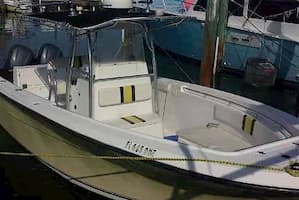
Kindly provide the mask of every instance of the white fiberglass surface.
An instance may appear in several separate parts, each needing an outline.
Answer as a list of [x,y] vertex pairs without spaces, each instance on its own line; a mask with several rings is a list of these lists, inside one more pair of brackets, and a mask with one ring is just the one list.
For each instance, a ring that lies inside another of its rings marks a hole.
[[230,103],[226,102],[222,99],[223,102],[218,101],[206,98],[209,95],[200,96],[190,95],[181,91],[181,86],[169,85],[167,91],[160,91],[159,98],[160,104],[160,111],[163,121],[163,128],[169,132],[178,135],[178,140],[187,143],[201,146],[221,151],[236,151],[288,138],[290,136],[284,133],[284,128],[274,121],[261,114],[252,110],[246,110],[238,109]]

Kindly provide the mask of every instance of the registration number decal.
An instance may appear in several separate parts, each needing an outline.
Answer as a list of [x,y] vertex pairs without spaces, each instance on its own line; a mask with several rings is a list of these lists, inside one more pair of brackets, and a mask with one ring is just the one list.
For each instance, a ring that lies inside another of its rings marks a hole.
[[131,141],[127,141],[125,147],[128,150],[135,153],[138,153],[144,156],[153,157],[156,155],[154,154],[158,151],[155,149],[153,149],[141,144],[135,143]]

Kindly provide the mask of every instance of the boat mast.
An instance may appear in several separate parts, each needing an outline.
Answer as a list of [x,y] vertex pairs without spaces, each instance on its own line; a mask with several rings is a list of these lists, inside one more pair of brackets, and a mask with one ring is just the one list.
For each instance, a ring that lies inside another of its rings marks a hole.
[[[211,87],[213,82],[215,82],[215,77],[217,77],[220,71],[220,66],[221,66],[224,49],[227,22],[228,8],[228,0],[208,0],[207,5],[205,25],[204,42],[204,53],[200,69],[200,84],[204,86]],[[215,65],[216,69],[213,69]]]

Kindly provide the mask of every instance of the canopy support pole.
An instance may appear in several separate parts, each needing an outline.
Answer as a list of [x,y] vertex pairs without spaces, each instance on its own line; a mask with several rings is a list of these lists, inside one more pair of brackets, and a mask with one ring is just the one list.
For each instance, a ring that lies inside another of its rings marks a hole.
[[92,59],[93,58],[92,51],[91,34],[89,31],[88,36],[88,52],[89,70],[89,117],[92,118],[93,118],[93,105],[94,99],[93,101],[94,93],[94,73]]

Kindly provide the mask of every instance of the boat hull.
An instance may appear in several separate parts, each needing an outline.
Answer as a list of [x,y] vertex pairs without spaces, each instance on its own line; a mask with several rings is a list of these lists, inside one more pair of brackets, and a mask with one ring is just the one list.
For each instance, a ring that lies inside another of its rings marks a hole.
[[[247,59],[253,57],[266,57],[271,61],[278,70],[278,78],[288,81],[297,82],[296,78],[299,74],[299,69],[298,67],[299,59],[298,55],[299,51],[299,43],[290,40],[280,39],[274,37],[264,36],[261,34],[251,32],[232,28],[228,28],[227,41],[225,45],[224,64],[225,67],[231,69],[241,71],[245,70]],[[201,60],[203,55],[203,44],[204,22],[199,20],[195,20],[191,21],[187,21],[177,26],[164,28],[154,32],[155,41],[156,45],[166,50],[192,59]]]
[[[67,157],[69,155],[87,156],[92,155],[135,156],[127,152],[115,148],[87,138],[60,125],[36,113],[9,99],[3,95],[0,95],[0,124],[12,137],[28,150],[34,154],[66,155],[66,157],[51,157],[43,156],[38,157],[42,162],[69,181],[84,188],[104,196],[116,198],[120,199],[124,198],[143,199],[164,199],[181,197],[185,198],[192,196],[194,199],[201,198],[203,194],[222,194],[244,197],[245,193],[250,196],[254,196],[262,194],[275,195],[298,195],[298,190],[284,190],[277,188],[262,187],[248,184],[241,184],[236,182],[220,179],[183,170],[153,161],[134,161],[130,160],[124,161],[82,158]],[[234,189],[238,186],[238,190]]]

